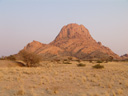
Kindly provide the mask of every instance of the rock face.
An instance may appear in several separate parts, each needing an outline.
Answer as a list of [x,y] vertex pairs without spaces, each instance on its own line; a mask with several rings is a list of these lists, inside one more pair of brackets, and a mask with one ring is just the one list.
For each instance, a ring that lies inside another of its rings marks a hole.
[[28,45],[24,47],[24,50],[31,52],[34,52],[43,47],[47,45],[45,44],[43,44],[37,41],[33,40],[33,42],[26,44]]
[[79,39],[88,40],[92,40],[92,38],[88,30],[89,29],[87,29],[82,25],[74,24],[70,24],[68,25],[63,27],[60,32],[59,34],[54,41],[57,41],[65,39]]
[[128,59],[128,54],[125,54],[120,57],[124,60],[127,59]]
[[[59,57],[69,56],[76,57],[80,59],[89,59],[98,58],[102,59],[100,57],[109,56],[113,57],[115,59],[119,59],[120,57],[109,49],[109,48],[102,45],[101,42],[96,42],[91,36],[87,28],[86,29],[83,25],[73,24],[69,24],[65,26],[61,29],[61,30],[57,37],[56,37],[54,41],[53,41],[49,44],[43,44],[39,42],[35,41],[32,41],[34,42],[28,44],[23,50],[26,50],[30,52],[34,52],[48,58],[49,56],[50,58],[54,57],[58,58]],[[99,55],[101,54],[102,56]],[[104,56],[103,55],[104,53]]]

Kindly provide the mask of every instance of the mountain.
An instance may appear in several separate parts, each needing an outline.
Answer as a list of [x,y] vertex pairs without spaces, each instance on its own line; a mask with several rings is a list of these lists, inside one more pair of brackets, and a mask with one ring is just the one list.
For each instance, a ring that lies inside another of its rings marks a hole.
[[34,53],[42,55],[43,58],[58,58],[68,56],[76,57],[80,59],[100,59],[107,58],[111,57],[115,59],[119,59],[120,57],[109,49],[108,47],[103,46],[101,42],[96,42],[92,37],[89,32],[87,28],[86,28],[82,25],[80,25],[72,23],[73,24],[69,24],[63,27],[57,37],[51,43],[47,44],[43,44],[37,41],[34,41],[28,44],[23,50],[29,51],[30,52],[34,52]]

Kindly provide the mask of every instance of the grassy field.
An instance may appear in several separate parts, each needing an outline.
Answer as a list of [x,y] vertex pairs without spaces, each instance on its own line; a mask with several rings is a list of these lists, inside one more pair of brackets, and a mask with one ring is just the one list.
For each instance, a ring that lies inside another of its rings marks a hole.
[[86,62],[87,61],[83,61],[80,63],[87,65],[85,66],[77,66],[78,62],[74,61],[71,61],[71,64],[64,64],[61,62],[58,63],[49,61],[45,61],[41,63],[42,67],[30,68],[25,67],[21,67],[15,63],[11,61],[0,61],[0,96],[128,96],[128,62],[118,62],[100,63],[105,67],[101,69],[96,69],[91,66],[93,66],[97,64],[96,62],[92,63]]

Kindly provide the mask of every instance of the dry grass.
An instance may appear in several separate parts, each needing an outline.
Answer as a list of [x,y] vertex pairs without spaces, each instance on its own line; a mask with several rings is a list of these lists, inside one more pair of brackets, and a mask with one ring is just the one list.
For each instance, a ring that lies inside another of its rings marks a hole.
[[[128,85],[127,80],[128,82],[128,62],[116,62],[104,63],[102,64],[105,68],[101,70],[97,70],[91,67],[94,66],[88,62],[82,61],[82,63],[86,64],[86,67],[77,67],[78,62],[74,61],[70,62],[73,64],[57,64],[53,62],[48,61],[44,61],[43,63],[42,61],[42,67],[32,68],[19,67],[18,65],[14,67],[3,67],[3,64],[0,68],[0,95],[3,96],[127,96]],[[12,65],[11,62],[10,65]],[[1,60],[0,63],[1,65]]]

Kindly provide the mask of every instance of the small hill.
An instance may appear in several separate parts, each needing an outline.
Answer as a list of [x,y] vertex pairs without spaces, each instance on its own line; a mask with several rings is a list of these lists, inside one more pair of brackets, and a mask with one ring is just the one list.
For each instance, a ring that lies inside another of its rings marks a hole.
[[128,61],[128,54],[125,54],[120,57],[124,60],[126,60],[127,59]]
[[25,46],[23,50],[29,51],[30,52],[34,52],[41,48],[46,46],[46,44],[43,44],[37,41],[33,40],[33,42],[27,44],[27,46]]

